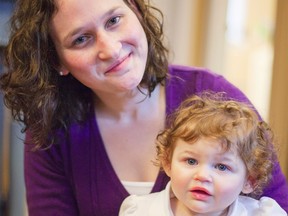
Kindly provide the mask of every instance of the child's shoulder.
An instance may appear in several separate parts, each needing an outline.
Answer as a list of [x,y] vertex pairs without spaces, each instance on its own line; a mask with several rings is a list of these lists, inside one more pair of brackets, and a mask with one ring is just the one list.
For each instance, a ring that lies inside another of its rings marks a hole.
[[138,216],[146,216],[148,212],[150,212],[159,211],[161,207],[159,204],[164,201],[163,200],[163,192],[156,192],[158,193],[153,193],[146,195],[131,195],[126,198],[123,202],[120,208],[119,216],[137,215]]
[[278,216],[287,216],[287,214],[274,199],[267,197],[262,197],[258,200],[254,199],[250,197],[244,196],[239,196],[238,203],[244,207],[248,213],[248,215],[263,216],[269,215]]

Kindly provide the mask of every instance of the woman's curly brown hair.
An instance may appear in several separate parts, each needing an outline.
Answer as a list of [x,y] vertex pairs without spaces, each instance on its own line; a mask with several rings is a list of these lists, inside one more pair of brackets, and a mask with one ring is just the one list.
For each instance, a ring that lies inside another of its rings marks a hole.
[[157,136],[157,159],[156,163],[160,166],[166,165],[170,165],[176,141],[181,139],[189,143],[193,146],[193,143],[202,137],[211,138],[220,141],[224,150],[228,150],[237,151],[246,165],[248,178],[252,181],[254,191],[248,196],[257,197],[262,193],[263,188],[270,180],[273,167],[276,157],[276,152],[273,143],[273,134],[269,126],[264,122],[259,120],[258,116],[252,107],[246,104],[226,99],[222,93],[214,94],[206,92],[199,96],[195,95],[184,101],[178,109],[169,118],[170,125],[161,133]]
[[[89,112],[94,106],[92,91],[70,75],[64,77],[60,77],[56,68],[60,65],[55,47],[50,35],[49,28],[52,17],[57,13],[57,5],[55,0],[18,0],[13,14],[11,18],[11,36],[5,51],[5,64],[7,72],[1,75],[0,80],[0,87],[4,95],[4,101],[6,106],[11,109],[13,118],[16,120],[24,123],[23,132],[27,131],[31,132],[33,144],[38,148],[51,146],[55,141],[54,131],[61,128],[67,131],[71,123],[76,122],[80,123],[86,120]],[[159,10],[151,6],[148,0],[123,0],[136,14],[142,25],[146,34],[148,41],[148,57],[146,66],[146,70],[140,85],[148,89],[149,97],[158,83],[164,84],[168,70],[168,52],[162,42],[163,37],[162,14]]]

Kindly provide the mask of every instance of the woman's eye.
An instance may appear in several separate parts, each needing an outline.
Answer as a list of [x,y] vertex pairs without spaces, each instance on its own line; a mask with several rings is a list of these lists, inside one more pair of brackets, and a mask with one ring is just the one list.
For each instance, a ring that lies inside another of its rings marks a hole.
[[190,158],[191,159],[187,159],[187,163],[190,165],[196,165],[197,163],[198,162],[194,159]]
[[225,171],[229,169],[228,168],[226,165],[222,164],[218,164],[214,167],[221,171]]
[[107,25],[106,23],[106,27],[108,27],[112,26],[116,24],[120,21],[120,16],[116,16],[108,20]]
[[83,44],[86,40],[87,42],[88,37],[87,39],[87,36],[82,36],[78,37],[75,41],[74,39],[73,45],[78,45]]

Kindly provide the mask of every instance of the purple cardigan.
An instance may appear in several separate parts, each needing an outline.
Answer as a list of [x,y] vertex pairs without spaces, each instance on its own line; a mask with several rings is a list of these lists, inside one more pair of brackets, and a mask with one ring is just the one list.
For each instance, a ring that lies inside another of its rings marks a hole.
[[[70,129],[70,136],[62,139],[61,144],[52,146],[51,149],[34,152],[30,151],[30,145],[25,145],[25,180],[27,196],[28,210],[30,216],[64,216],[85,215],[90,216],[94,215],[101,216],[117,216],[121,202],[129,195],[123,186],[115,173],[106,153],[96,120],[95,114],[92,110],[88,121],[83,125],[72,125]],[[169,114],[187,97],[192,94],[205,90],[224,91],[230,96],[241,101],[248,101],[248,99],[235,87],[228,82],[221,76],[200,68],[195,68],[179,66],[169,66],[169,68],[172,79],[167,83],[166,92],[166,113]],[[276,162],[273,174],[273,180],[265,190],[264,195],[274,198],[288,212],[288,189],[286,180],[278,164]],[[169,179],[163,172],[159,172],[157,179],[153,188],[152,192],[156,192],[164,189]],[[29,140],[29,132],[25,138]]]

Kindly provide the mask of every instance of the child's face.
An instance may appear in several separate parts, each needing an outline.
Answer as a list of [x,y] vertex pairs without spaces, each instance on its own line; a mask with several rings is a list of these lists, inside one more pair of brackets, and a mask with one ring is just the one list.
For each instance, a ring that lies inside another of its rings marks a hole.
[[170,166],[164,168],[167,173],[171,178],[171,186],[176,198],[172,199],[171,205],[174,212],[177,207],[177,212],[196,212],[198,213],[219,212],[223,211],[237,198],[241,191],[245,193],[249,193],[251,188],[249,182],[246,181],[246,168],[244,163],[237,153],[231,151],[223,152],[220,142],[212,139],[202,138],[196,142],[191,144],[179,139],[176,143]]

